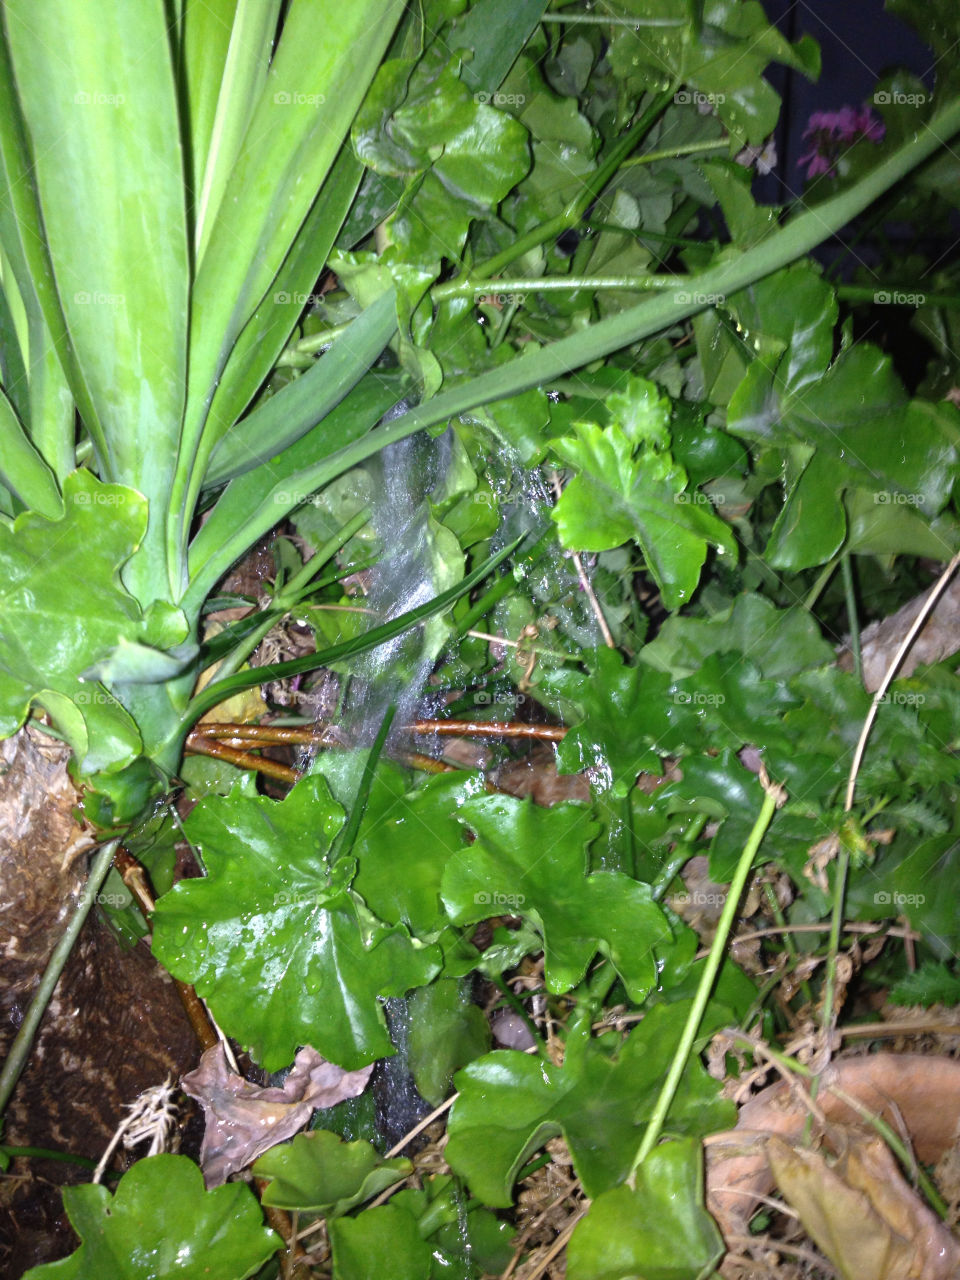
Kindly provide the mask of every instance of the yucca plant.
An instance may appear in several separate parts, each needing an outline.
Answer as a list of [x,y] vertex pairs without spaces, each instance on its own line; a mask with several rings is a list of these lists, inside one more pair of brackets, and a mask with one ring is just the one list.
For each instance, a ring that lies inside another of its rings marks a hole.
[[[812,66],[766,25],[755,4],[634,4],[649,27],[667,31],[676,64],[639,78],[620,137],[614,131],[561,215],[522,230],[477,267],[463,225],[424,267],[438,234],[428,226],[410,263],[390,237],[390,215],[464,197],[470,219],[495,210],[515,185],[530,145],[523,124],[491,100],[546,10],[545,0],[436,0],[411,7],[399,0],[287,0],[106,0],[94,13],[80,0],[3,0],[0,51],[0,394],[0,735],[12,734],[35,711],[72,746],[88,818],[110,833],[134,823],[177,775],[188,731],[215,704],[266,675],[238,670],[271,625],[310,591],[318,573],[359,525],[355,517],[274,594],[270,607],[210,642],[202,637],[202,614],[224,573],[297,504],[393,442],[540,385],[675,325],[799,259],[892,187],[960,129],[960,100],[937,97],[935,113],[904,144],[830,198],[783,221],[749,207],[739,237],[690,259],[707,265],[696,274],[614,280],[594,287],[641,292],[642,300],[517,357],[491,343],[475,367],[448,368],[433,354],[427,313],[457,300],[466,311],[500,273],[579,220],[664,112],[727,71],[718,52],[742,42],[809,72]],[[566,548],[602,551],[634,537],[667,607],[676,611],[696,587],[708,544],[731,546],[729,531],[713,513],[671,506],[653,533],[627,521],[636,486],[669,465],[630,436],[630,416],[553,439],[554,456],[589,478],[569,486],[555,513]],[[328,268],[348,287],[353,299],[318,359],[285,385],[267,382]],[[509,547],[413,613],[283,669],[307,670],[369,647],[468,593]],[[482,184],[470,152],[430,144],[430,86],[437,86],[437,115],[461,113],[460,135],[486,147]],[[0,1085],[1,1111],[82,911],[58,951]],[[389,1051],[369,1027],[329,1051],[359,1063]],[[157,913],[158,954],[171,956],[183,892],[174,891]],[[329,802],[318,786],[294,796],[289,829],[300,831]],[[745,110],[744,138],[735,138],[733,111],[718,146],[759,145],[766,131]],[[759,344],[744,385],[769,400],[767,350]],[[262,1060],[276,1066],[303,1037],[292,1020]],[[462,923],[484,899],[471,882],[449,910]],[[93,863],[91,894],[110,865],[109,843]],[[407,986],[426,985],[441,962],[434,956]],[[613,533],[576,518],[586,511],[610,517]],[[598,662],[612,686],[621,674],[614,658]],[[219,660],[216,679],[197,693],[198,677]],[[229,998],[250,1005],[239,974]],[[744,391],[738,404],[747,419],[756,402]],[[669,412],[642,386],[650,412]],[[418,72],[418,99],[404,100]],[[240,791],[230,804],[257,806]],[[348,893],[344,868],[334,890]],[[757,107],[752,81],[743,101]]]
[[[199,714],[245,679],[236,675],[191,700],[201,661],[196,632],[203,603],[226,569],[300,499],[390,442],[477,405],[512,394],[659,330],[802,254],[936,148],[960,117],[956,103],[928,130],[850,190],[789,223],[749,251],[724,256],[685,290],[659,293],[581,333],[473,377],[373,431],[399,393],[397,381],[372,370],[397,330],[397,299],[387,274],[369,304],[308,373],[250,408],[303,310],[355,200],[363,169],[348,136],[387,47],[415,55],[424,40],[420,19],[398,0],[369,0],[347,7],[296,0],[220,0],[215,4],[109,0],[94,21],[77,0],[9,1],[3,5],[0,232],[2,246],[0,500],[5,599],[0,656],[0,732],[12,733],[37,706],[74,748],[79,774],[107,804],[88,803],[89,815],[106,823],[133,818],[176,771],[186,733]],[[496,89],[544,4],[520,5],[517,32],[485,25],[487,3],[472,10],[469,39],[487,41],[482,60],[486,82]],[[247,636],[225,668],[234,671],[251,647]],[[595,186],[622,161],[623,148],[593,178]],[[212,508],[198,530],[199,504]]]

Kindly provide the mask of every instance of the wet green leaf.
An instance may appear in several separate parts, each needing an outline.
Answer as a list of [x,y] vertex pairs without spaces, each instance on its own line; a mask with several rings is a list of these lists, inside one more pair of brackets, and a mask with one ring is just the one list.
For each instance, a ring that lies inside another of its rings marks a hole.
[[[455,1077],[459,1095],[451,1111],[446,1156],[452,1168],[468,1180],[472,1192],[489,1205],[511,1205],[513,1183],[524,1162],[550,1138],[562,1134],[568,1142],[576,1171],[591,1199],[616,1186],[629,1171],[682,1030],[689,1005],[685,1002],[655,1006],[629,1035],[617,1054],[597,1039],[568,1052],[563,1067],[517,1051],[499,1050],[469,1065]],[[720,1089],[694,1057],[688,1064],[666,1121],[670,1132],[699,1135],[728,1125],[735,1112],[732,1104],[719,1098]]]
[[698,1143],[688,1140],[666,1142],[655,1148],[639,1168],[635,1190],[622,1185],[599,1195],[576,1228],[568,1246],[567,1271],[570,1280],[631,1280],[642,1275],[643,1280],[697,1280],[722,1256],[724,1244],[716,1225],[703,1205],[702,1155]]
[[394,1052],[377,997],[400,994],[429,980],[439,967],[439,950],[415,944],[404,926],[388,926],[369,913],[349,889],[356,863],[348,857],[329,867],[328,850],[344,819],[321,777],[304,777],[282,802],[242,793],[238,787],[227,797],[209,796],[194,809],[184,826],[190,839],[200,846],[208,873],[204,879],[183,880],[159,899],[154,920],[154,951],[171,973],[193,983],[223,1027],[245,1045],[268,1071],[288,1065],[300,1045],[309,1044],[348,1070]]
[[332,1219],[341,1215],[409,1175],[413,1167],[407,1158],[384,1160],[370,1143],[361,1140],[348,1143],[329,1131],[319,1129],[295,1137],[292,1142],[278,1145],[258,1158],[252,1168],[254,1176],[270,1181],[260,1196],[263,1204],[290,1210],[310,1211]]
[[282,1239],[263,1225],[261,1210],[248,1186],[236,1182],[206,1192],[199,1168],[186,1157],[162,1154],[140,1160],[123,1177],[113,1195],[100,1184],[64,1188],[63,1199],[70,1221],[83,1243],[68,1259],[30,1269],[25,1275],[32,1280],[99,1280],[107,1276],[121,1280],[164,1280],[175,1277],[185,1280],[242,1280],[255,1274],[271,1255],[284,1246]]
[[587,847],[600,830],[589,809],[565,802],[548,810],[507,796],[491,795],[471,799],[460,811],[460,820],[476,834],[476,842],[452,856],[442,876],[442,898],[453,921],[461,925],[504,914],[518,915],[533,922],[544,938],[546,984],[556,994],[570,989],[583,979],[588,963],[598,951],[612,961],[633,1000],[642,1003],[655,981],[657,955],[672,944],[672,931],[660,908],[651,900],[649,887],[615,871],[587,875]]

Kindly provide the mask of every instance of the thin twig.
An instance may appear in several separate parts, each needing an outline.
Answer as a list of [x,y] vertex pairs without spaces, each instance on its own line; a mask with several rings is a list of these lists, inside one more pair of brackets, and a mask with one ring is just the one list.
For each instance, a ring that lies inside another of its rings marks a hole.
[[868,737],[882,700],[898,669],[920,630],[921,630],[960,562],[960,552],[957,552],[942,573],[889,665],[881,683],[876,691],[857,744],[849,776],[843,811],[849,812],[853,806],[856,778],[860,768]]

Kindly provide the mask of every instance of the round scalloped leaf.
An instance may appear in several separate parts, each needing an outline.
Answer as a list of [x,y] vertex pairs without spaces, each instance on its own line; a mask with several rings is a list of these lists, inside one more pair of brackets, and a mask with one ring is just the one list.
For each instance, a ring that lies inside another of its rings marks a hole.
[[244,1183],[233,1183],[206,1192],[200,1170],[187,1157],[163,1154],[139,1161],[123,1176],[113,1196],[104,1186],[91,1184],[63,1189],[63,1198],[67,1213],[82,1243],[69,1258],[29,1270],[23,1280],[166,1280],[244,1280],[256,1273],[266,1260],[284,1244],[279,1237],[263,1225],[262,1213],[250,1189]]

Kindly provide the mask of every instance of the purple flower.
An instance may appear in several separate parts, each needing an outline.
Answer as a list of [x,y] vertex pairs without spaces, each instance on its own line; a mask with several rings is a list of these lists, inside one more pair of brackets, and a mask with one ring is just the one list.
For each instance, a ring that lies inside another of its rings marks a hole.
[[815,112],[810,116],[807,127],[802,135],[804,139],[811,139],[811,147],[797,162],[801,165],[807,165],[807,178],[811,179],[821,174],[833,174],[838,160],[845,149],[862,137],[877,144],[884,138],[885,126],[868,105],[857,108],[847,105],[834,112],[823,111]]

